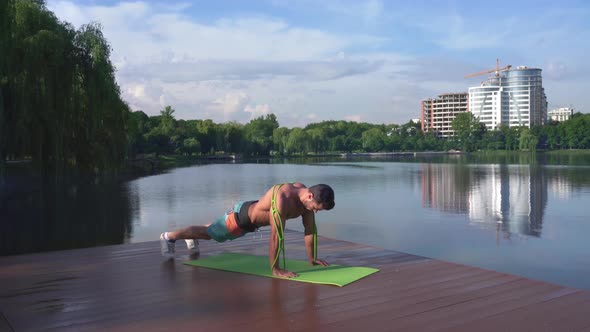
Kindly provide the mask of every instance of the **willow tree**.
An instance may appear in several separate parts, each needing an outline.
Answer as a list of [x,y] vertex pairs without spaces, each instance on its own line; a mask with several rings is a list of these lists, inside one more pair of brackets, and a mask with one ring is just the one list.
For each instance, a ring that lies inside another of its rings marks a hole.
[[127,104],[120,98],[120,89],[115,80],[115,71],[109,59],[111,49],[101,30],[101,26],[95,22],[84,26],[77,32],[74,42],[79,52],[81,81],[78,86],[80,101],[77,109],[82,117],[81,122],[87,124],[79,134],[83,136],[85,142],[76,148],[80,166],[102,169],[114,169],[124,160],[127,141],[126,130],[126,121],[129,110]]
[[10,81],[12,81],[12,76],[10,72],[11,67],[10,62],[12,58],[12,32],[14,21],[14,1],[11,0],[0,1],[0,92],[0,184],[4,181],[6,170],[6,166],[5,162],[7,157],[9,132],[7,123],[8,124],[10,120],[9,115],[11,100]]
[[45,173],[63,174],[68,169],[73,168],[97,171],[116,169],[124,159],[127,145],[126,126],[129,109],[121,99],[119,88],[115,82],[114,69],[110,61],[110,46],[102,34],[100,26],[95,23],[86,25],[77,31],[69,24],[60,22],[53,13],[47,10],[43,1],[25,0],[0,1],[0,40],[2,44],[0,62],[0,164],[2,169],[7,155],[17,158],[30,158],[38,169]]

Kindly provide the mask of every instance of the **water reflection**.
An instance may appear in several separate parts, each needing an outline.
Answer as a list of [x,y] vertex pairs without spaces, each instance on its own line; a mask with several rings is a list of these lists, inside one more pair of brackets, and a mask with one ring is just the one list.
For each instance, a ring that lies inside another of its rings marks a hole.
[[[441,164],[422,164],[422,202],[423,206],[446,212],[467,214],[471,224],[493,228],[508,234],[518,234],[537,237],[541,236],[544,212],[547,204],[548,196],[548,178],[543,167],[528,165],[477,165],[473,166]],[[554,177],[554,181],[564,188],[564,177]]]
[[422,206],[437,209],[444,212],[461,213],[467,213],[469,210],[468,197],[468,193],[471,181],[469,172],[466,172],[466,166],[453,165],[447,164],[421,164],[421,171],[422,201]]
[[[333,162],[312,160],[313,164],[268,163],[205,165],[174,169],[166,173],[125,182],[74,182],[57,185],[29,177],[13,178],[0,186],[0,255],[5,255],[155,240],[162,230],[211,221],[237,201],[256,198],[274,183],[296,180],[309,184],[328,182],[337,190],[337,209],[321,215],[322,232],[327,236],[361,242],[365,240],[375,245],[397,249],[401,237],[407,237],[416,226],[422,233],[431,220],[446,218],[461,240],[468,241],[473,234],[469,231],[484,228],[502,233],[504,238],[519,236],[540,238],[544,236],[555,237],[556,230],[565,231],[567,227],[586,227],[582,220],[587,220],[584,201],[590,199],[590,167],[579,165],[548,165],[530,155],[517,155],[531,164],[477,164],[467,156],[446,157],[446,163],[422,162]],[[428,246],[420,233],[411,249]],[[555,220],[555,213],[564,221]],[[394,218],[386,211],[394,211]]]
[[130,201],[137,200],[119,182],[84,182],[55,184],[31,177],[11,178],[0,187],[0,255],[8,255],[44,251],[70,249],[122,243],[131,237],[131,224]]

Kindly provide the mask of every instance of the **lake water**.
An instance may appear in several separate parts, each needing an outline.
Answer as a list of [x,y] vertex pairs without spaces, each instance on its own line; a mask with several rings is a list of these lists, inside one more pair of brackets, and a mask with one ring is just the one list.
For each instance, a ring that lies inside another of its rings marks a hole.
[[[336,205],[332,211],[320,211],[316,216],[320,235],[524,276],[590,290],[590,252],[587,238],[590,233],[590,219],[587,212],[590,205],[590,167],[582,165],[566,165],[540,163],[522,164],[506,162],[498,163],[480,163],[458,156],[441,160],[369,161],[326,161],[298,164],[276,163],[209,164],[175,169],[163,174],[141,178],[121,184],[80,185],[21,193],[18,198],[3,204],[1,254],[10,254],[129,242],[154,241],[162,231],[190,225],[211,222],[239,201],[256,199],[275,183],[299,181],[309,185],[325,182],[335,189]],[[302,230],[300,220],[289,220],[288,228]],[[257,241],[252,234],[248,234],[252,241]]]

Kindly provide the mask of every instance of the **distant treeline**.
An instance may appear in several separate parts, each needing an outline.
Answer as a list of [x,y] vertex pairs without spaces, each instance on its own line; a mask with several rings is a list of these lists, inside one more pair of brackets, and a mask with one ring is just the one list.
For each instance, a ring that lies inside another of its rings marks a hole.
[[448,139],[452,146],[465,151],[484,150],[520,150],[525,151],[571,149],[590,149],[590,114],[575,113],[570,120],[559,122],[549,121],[547,125],[530,127],[510,127],[503,125],[494,130],[487,130],[472,113],[462,113],[457,116],[452,124],[455,136]]
[[130,155],[150,153],[158,154],[183,154],[188,156],[198,154],[237,153],[249,156],[256,155],[264,156],[275,155],[279,156],[352,152],[427,151],[437,151],[460,150],[464,151],[491,150],[534,151],[540,149],[550,150],[565,149],[590,149],[590,114],[577,113],[570,120],[559,123],[553,122],[548,125],[530,128],[501,126],[496,130],[489,131],[470,113],[460,114],[453,123],[455,137],[443,138],[432,132],[423,133],[419,124],[411,121],[403,125],[391,124],[374,124],[345,121],[326,121],[310,124],[303,128],[292,128],[280,127],[275,115],[271,114],[254,119],[244,125],[234,122],[217,124],[209,120],[176,120],[173,115],[174,109],[168,106],[157,116],[148,116],[142,111],[133,112],[129,123],[130,133]]
[[245,124],[230,122],[218,124],[210,120],[176,120],[173,115],[174,109],[168,106],[157,116],[148,117],[143,111],[133,112],[129,122],[130,134],[130,155],[152,153],[157,155],[166,154],[177,154],[190,155],[225,153],[252,156],[319,154],[342,152],[367,151],[365,152],[400,150],[412,151],[417,150],[433,150],[439,141],[434,135],[423,135],[418,124],[411,122],[401,126],[395,125],[380,125],[347,121],[328,121],[310,124],[303,128],[292,128],[280,127],[275,114],[270,114],[256,118]]
[[460,114],[452,124],[456,134],[453,138],[441,138],[434,132],[423,133],[418,123],[410,122],[402,125],[361,123],[348,121],[326,121],[310,124],[303,128],[282,128],[274,114],[258,117],[245,124],[235,122],[215,123],[210,120],[176,120],[173,107],[167,106],[156,116],[149,116],[141,111],[132,112],[122,98],[114,76],[115,71],[109,57],[111,49],[98,24],[90,23],[76,30],[68,23],[60,22],[41,0],[1,0],[0,6],[0,176],[5,173],[7,160],[30,159],[35,168],[43,172],[61,174],[72,169],[96,173],[116,171],[128,160],[142,154],[180,154],[188,156],[222,153],[242,154],[246,156],[292,155],[352,152],[480,150],[589,149],[590,145],[590,115],[577,113],[569,121],[531,128],[501,128],[489,132],[471,113]]

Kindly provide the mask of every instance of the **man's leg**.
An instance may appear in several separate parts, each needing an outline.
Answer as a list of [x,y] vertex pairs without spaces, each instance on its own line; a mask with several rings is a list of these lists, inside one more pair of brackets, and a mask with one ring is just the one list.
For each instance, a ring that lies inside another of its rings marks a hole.
[[211,238],[207,232],[208,225],[204,225],[202,226],[191,226],[174,231],[168,232],[166,233],[168,241],[174,241],[184,239],[197,239],[210,240]]
[[202,239],[207,240],[211,239],[207,231],[208,224],[203,226],[191,226],[174,231],[169,232],[165,232],[160,235],[161,248],[161,252],[164,257],[173,258],[175,251],[175,244],[176,240],[184,239],[188,248],[193,254],[197,254],[199,252],[197,239]]

